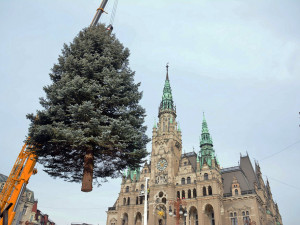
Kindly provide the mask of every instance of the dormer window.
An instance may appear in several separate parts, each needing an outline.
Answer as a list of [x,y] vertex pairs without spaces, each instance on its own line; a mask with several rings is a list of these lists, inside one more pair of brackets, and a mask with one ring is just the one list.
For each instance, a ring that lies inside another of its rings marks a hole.
[[238,190],[236,188],[235,190],[235,194],[237,197],[238,193]]

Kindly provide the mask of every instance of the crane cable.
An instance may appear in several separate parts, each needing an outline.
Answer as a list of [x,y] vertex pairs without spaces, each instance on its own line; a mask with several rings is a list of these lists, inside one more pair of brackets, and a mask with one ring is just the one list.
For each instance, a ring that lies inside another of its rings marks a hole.
[[110,19],[110,20],[109,24],[112,25],[113,25],[116,13],[118,2],[118,0],[115,0],[114,3],[111,16]]

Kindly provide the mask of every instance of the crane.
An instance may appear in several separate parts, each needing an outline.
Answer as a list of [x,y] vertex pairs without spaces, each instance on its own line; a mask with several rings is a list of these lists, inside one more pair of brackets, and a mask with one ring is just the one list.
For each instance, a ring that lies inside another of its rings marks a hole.
[[[24,144],[21,150],[10,174],[0,194],[0,225],[11,225],[15,216],[18,204],[25,190],[30,178],[32,174],[36,174],[38,170],[34,168],[37,161],[37,156],[29,150],[34,146],[27,146],[27,144]],[[90,26],[96,26],[103,12],[108,0],[102,0],[100,7],[98,8]],[[111,24],[106,29],[111,31],[113,28]],[[116,5],[115,3],[113,11],[113,16],[115,13]]]
[[102,0],[102,1],[99,8],[98,8],[94,17],[90,26],[92,27],[93,26],[97,25],[98,22],[103,12],[105,12],[104,9],[108,1],[109,0]]
[[38,170],[34,168],[36,161],[36,156],[28,150],[28,147],[33,147],[26,144],[24,144],[21,150],[10,174],[0,194],[0,211],[1,209],[0,223],[1,225],[1,220],[3,225],[10,225],[13,221],[17,208],[19,202],[22,196],[30,178],[32,174],[36,174]]

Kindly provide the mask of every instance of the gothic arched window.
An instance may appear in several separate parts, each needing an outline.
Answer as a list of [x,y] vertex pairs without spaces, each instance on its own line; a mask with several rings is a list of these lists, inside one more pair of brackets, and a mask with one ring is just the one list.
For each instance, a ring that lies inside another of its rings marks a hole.
[[207,187],[203,187],[203,196],[206,196],[207,195],[206,188]]
[[185,192],[186,191],[182,190],[182,199],[186,198],[185,197]]
[[128,197],[127,201],[127,205],[130,205],[130,197]]
[[182,178],[181,180],[181,184],[185,184],[185,178]]
[[191,190],[189,188],[188,193],[188,198],[191,198]]
[[191,178],[189,177],[187,177],[187,184],[191,184]]
[[197,196],[196,188],[194,188],[193,191],[193,197],[196,198]]
[[208,195],[212,195],[212,187],[210,186],[208,186]]
[[136,197],[136,205],[138,205],[138,197]]
[[208,180],[208,174],[206,172],[204,175],[204,180]]
[[123,198],[123,205],[126,205],[126,198]]
[[230,215],[231,225],[237,225],[238,223],[237,219],[237,215],[235,211],[234,213],[230,213]]
[[129,192],[129,186],[126,186],[126,192]]
[[237,197],[238,193],[238,189],[235,189],[235,194]]
[[180,191],[177,191],[177,198],[181,199],[180,198]]

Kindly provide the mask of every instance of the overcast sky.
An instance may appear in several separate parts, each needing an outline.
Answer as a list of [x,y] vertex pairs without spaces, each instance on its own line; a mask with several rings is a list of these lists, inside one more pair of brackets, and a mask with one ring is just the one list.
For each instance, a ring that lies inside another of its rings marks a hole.
[[[114,31],[119,40],[131,50],[130,65],[136,72],[136,82],[141,82],[141,89],[144,93],[141,103],[145,108],[147,113],[146,123],[149,137],[158,110],[164,83],[166,62],[170,63],[169,74],[174,100],[177,106],[177,113],[183,136],[183,149],[187,152],[194,150],[199,152],[199,138],[201,130],[202,112],[204,111],[213,140],[215,149],[222,167],[238,166],[240,154],[245,155],[247,151],[252,161],[259,160],[264,177],[269,179],[274,199],[278,204],[285,225],[299,224],[300,196],[299,164],[300,132],[299,123],[300,97],[300,1],[296,0],[189,0],[120,0],[115,18]],[[101,0],[0,0],[0,172],[8,176],[19,153],[28,130],[29,121],[24,116],[41,108],[38,98],[44,95],[43,86],[50,84],[49,73],[59,54],[64,43],[70,43],[80,30],[89,25]],[[38,165],[38,174],[31,177],[28,188],[34,191],[35,196],[38,200],[38,207],[59,225],[68,225],[72,222],[82,222],[98,225],[106,225],[106,208],[112,206],[117,198],[120,188],[120,179],[114,180],[97,187],[90,193],[81,193],[81,184],[67,183],[58,179],[52,179],[42,171],[42,166]],[[105,14],[101,21],[107,23],[111,16]],[[111,12],[113,1],[109,1],[106,11]],[[148,143],[148,150],[150,153],[152,143]]]

